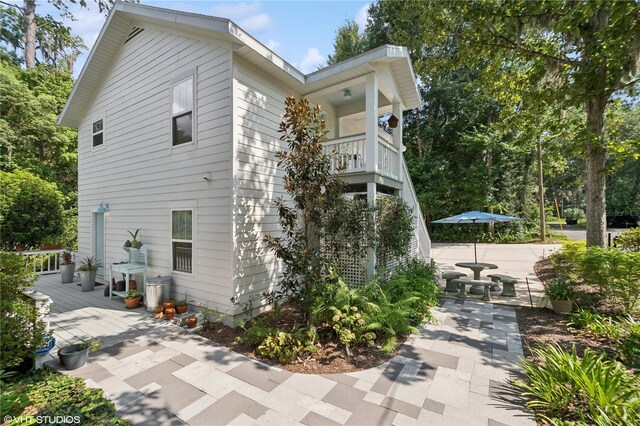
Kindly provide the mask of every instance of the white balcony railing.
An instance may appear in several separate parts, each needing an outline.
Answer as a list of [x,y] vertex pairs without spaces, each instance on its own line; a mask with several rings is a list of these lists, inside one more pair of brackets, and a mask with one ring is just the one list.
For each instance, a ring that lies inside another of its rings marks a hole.
[[60,272],[60,254],[65,250],[59,249],[55,249],[52,250],[17,251],[16,253],[24,256],[27,264],[34,269],[32,270],[40,275],[52,274]]
[[[331,170],[335,172],[340,169],[345,173],[372,171],[366,164],[366,139],[365,134],[360,134],[331,140],[324,143],[324,153],[330,157],[331,161]],[[392,178],[399,179],[398,162],[399,151],[392,143],[392,137],[381,129],[379,129],[377,141],[378,158],[376,171],[381,174]]]

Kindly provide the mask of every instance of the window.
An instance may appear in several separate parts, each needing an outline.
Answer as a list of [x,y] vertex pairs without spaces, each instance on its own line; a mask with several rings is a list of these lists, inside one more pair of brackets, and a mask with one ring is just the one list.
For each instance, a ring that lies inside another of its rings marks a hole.
[[193,260],[192,251],[192,222],[193,210],[176,210],[172,212],[172,267],[173,271],[189,273],[193,272],[192,264]]
[[92,131],[93,137],[93,142],[92,146],[95,147],[103,145],[103,119],[94,122],[93,125]]
[[172,91],[172,145],[174,146],[186,143],[192,142],[193,124],[193,76],[175,85]]

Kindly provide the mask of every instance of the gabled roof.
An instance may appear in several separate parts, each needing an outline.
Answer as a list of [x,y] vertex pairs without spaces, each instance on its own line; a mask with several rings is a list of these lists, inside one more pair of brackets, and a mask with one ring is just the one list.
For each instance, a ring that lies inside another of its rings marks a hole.
[[93,47],[58,120],[58,124],[77,128],[102,80],[104,71],[108,70],[118,51],[129,35],[133,25],[148,23],[172,27],[207,37],[213,37],[229,41],[234,47],[234,52],[254,63],[271,76],[297,92],[304,94],[325,88],[340,82],[372,72],[371,64],[378,62],[388,63],[395,75],[405,108],[414,108],[420,106],[422,101],[418,89],[408,53],[405,47],[385,45],[342,62],[305,75],[242,29],[229,19],[172,10],[131,3],[116,2],[113,7]]

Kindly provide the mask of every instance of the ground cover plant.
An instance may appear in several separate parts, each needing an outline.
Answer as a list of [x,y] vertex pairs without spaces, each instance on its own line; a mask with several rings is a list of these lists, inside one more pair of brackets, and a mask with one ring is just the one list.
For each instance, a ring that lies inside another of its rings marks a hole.
[[82,378],[62,375],[48,370],[39,370],[26,375],[4,377],[0,382],[0,408],[2,419],[6,416],[11,416],[18,419],[3,423],[8,425],[26,424],[20,420],[32,419],[30,424],[36,423],[38,417],[45,419],[43,423],[52,423],[57,416],[62,416],[69,423],[93,425],[130,425],[130,422],[117,416],[114,404],[104,397],[102,389],[87,388]]
[[517,308],[518,326],[522,334],[526,358],[523,368],[526,377],[516,383],[529,400],[528,404],[544,422],[559,424],[563,422],[577,422],[581,424],[640,424],[640,324],[638,320],[637,288],[640,277],[635,265],[634,251],[618,248],[585,247],[584,243],[571,242],[549,257],[538,262],[534,269],[545,285],[561,280],[571,285],[574,301],[580,308],[569,316],[556,314],[551,311],[531,308]]

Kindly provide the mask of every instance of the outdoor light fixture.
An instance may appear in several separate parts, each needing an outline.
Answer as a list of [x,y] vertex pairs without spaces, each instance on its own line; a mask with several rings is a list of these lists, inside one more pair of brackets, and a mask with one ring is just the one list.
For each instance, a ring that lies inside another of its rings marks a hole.
[[345,99],[350,99],[352,96],[350,89],[345,89],[344,91],[344,95],[343,95]]
[[107,202],[101,201],[96,211],[98,213],[106,213],[109,209],[109,203]]
[[388,124],[390,128],[395,128],[398,126],[399,120],[396,116],[392,114],[389,118],[388,120]]

